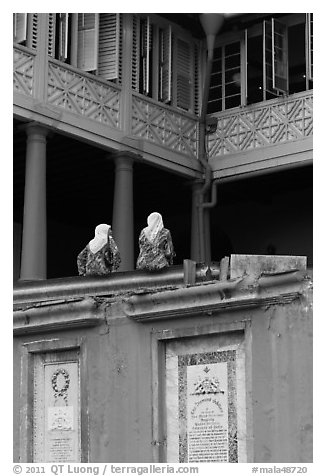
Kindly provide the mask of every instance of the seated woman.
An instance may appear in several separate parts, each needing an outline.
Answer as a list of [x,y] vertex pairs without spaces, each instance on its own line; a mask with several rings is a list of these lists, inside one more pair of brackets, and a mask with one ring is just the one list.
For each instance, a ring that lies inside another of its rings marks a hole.
[[119,268],[121,260],[118,248],[112,236],[111,226],[106,224],[99,224],[95,230],[95,236],[78,255],[77,260],[78,273],[82,276],[93,276],[108,275],[113,271],[115,271]]
[[145,269],[151,271],[164,269],[173,264],[173,258],[175,255],[170,231],[164,227],[162,217],[159,213],[155,212],[149,215],[147,219],[148,226],[141,231],[139,238],[139,245],[140,251],[136,265],[137,269]]

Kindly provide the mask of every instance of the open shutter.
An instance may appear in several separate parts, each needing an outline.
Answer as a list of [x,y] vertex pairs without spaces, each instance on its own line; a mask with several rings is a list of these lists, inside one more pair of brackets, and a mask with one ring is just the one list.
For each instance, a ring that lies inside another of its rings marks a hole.
[[176,50],[175,59],[175,83],[176,90],[175,94],[176,100],[176,106],[186,110],[193,110],[192,78],[193,70],[193,58],[191,45],[187,42],[180,38],[176,38],[176,42],[175,46]]
[[21,43],[27,40],[27,13],[14,13],[13,16],[13,41],[17,43]]
[[171,25],[166,29],[159,29],[160,41],[160,75],[159,79],[160,83],[159,92],[159,99],[166,103],[170,103],[171,101],[172,74],[172,36]]
[[263,64],[264,62],[263,75],[264,99],[265,100],[266,91],[275,94],[273,90],[272,65],[273,60],[272,41],[272,26],[270,21],[264,21],[263,24]]
[[272,18],[272,29],[273,63],[272,62],[273,68],[272,67],[273,75],[273,88],[276,90],[286,94],[288,91],[288,83],[287,42],[287,29],[285,25],[278,21]]
[[275,95],[282,93],[287,94],[288,90],[288,75],[287,52],[287,33],[286,26],[272,18],[272,21],[264,21],[263,36],[264,46],[263,50],[264,60],[264,94],[266,91]]
[[248,52],[248,32],[246,28],[244,32],[243,48],[243,52],[242,56],[243,60],[241,68],[243,72],[242,74],[241,85],[243,85],[241,89],[242,98],[241,102],[242,106],[247,104],[248,96],[248,60],[247,56]]
[[57,58],[61,61],[65,61],[67,59],[68,55],[68,13],[60,13],[59,16],[59,58]]
[[116,80],[119,76],[119,48],[120,14],[101,13],[99,20],[99,46],[98,69],[98,75],[108,80]]
[[78,13],[78,44],[77,63],[77,67],[85,71],[93,71],[97,69],[97,60],[98,38],[98,13]]
[[56,19],[56,14],[54,13],[49,13],[48,20],[48,55],[52,57],[55,57],[55,39]]
[[306,54],[307,58],[306,62],[307,66],[307,76],[308,80],[313,80],[313,15],[312,13],[308,13],[307,15],[306,13],[306,45],[307,45],[306,49],[307,53]]

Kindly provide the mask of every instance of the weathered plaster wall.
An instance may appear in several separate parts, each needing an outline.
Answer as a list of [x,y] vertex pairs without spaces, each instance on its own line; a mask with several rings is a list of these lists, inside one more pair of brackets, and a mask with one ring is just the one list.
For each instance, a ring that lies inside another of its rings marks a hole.
[[255,462],[312,462],[312,390],[313,386],[312,349],[312,331],[311,296],[303,296],[301,300],[284,305],[272,306],[252,314],[252,395],[253,417],[254,457]]
[[[19,461],[19,413],[21,405],[19,398],[21,350],[24,343],[50,339],[63,340],[82,336],[85,340],[87,370],[85,375],[88,398],[89,432],[89,462],[154,462],[153,442],[153,422],[152,333],[161,330],[175,330],[180,335],[191,328],[194,335],[201,331],[217,324],[231,329],[233,324],[244,321],[247,325],[246,338],[246,374],[249,461],[262,462],[312,462],[312,339],[311,292],[309,279],[298,283],[298,295],[270,304],[221,308],[219,312],[203,311],[187,315],[182,313],[173,317],[138,322],[132,317],[126,317],[126,311],[137,309],[137,299],[128,304],[130,295],[112,298],[101,297],[98,301],[99,324],[91,327],[80,327],[15,336],[14,353],[14,460]],[[192,295],[192,306],[197,306],[202,300]],[[183,305],[182,301],[176,301],[175,308]],[[154,293],[159,308],[160,297]],[[185,312],[191,305],[185,302]],[[235,300],[240,300],[244,289]],[[206,287],[214,290],[213,284]],[[146,299],[140,294],[138,299]]]

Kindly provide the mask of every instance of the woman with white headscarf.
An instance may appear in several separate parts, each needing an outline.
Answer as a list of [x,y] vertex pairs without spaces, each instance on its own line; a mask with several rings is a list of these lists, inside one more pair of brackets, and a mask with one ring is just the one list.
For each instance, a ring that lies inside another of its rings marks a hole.
[[119,250],[112,236],[111,226],[106,224],[100,224],[95,229],[95,236],[79,254],[77,260],[78,273],[82,276],[99,275],[107,275],[118,269],[121,261]]
[[141,231],[139,238],[139,245],[140,251],[136,265],[137,269],[146,269],[151,271],[163,269],[173,264],[173,258],[175,255],[171,235],[168,229],[164,228],[162,216],[156,212],[152,212],[147,219],[148,226]]

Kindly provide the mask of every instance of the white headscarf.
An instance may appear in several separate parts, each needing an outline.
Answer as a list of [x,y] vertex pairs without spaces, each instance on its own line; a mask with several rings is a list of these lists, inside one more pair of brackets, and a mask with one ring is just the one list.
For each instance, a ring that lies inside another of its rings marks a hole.
[[95,235],[94,237],[89,243],[90,250],[94,253],[95,253],[101,249],[108,241],[108,233],[111,228],[111,226],[106,224],[99,224],[95,229]]
[[147,238],[150,242],[153,242],[157,235],[163,228],[164,227],[162,217],[159,212],[153,212],[148,216],[147,221],[148,225],[145,229],[144,227],[144,232]]

